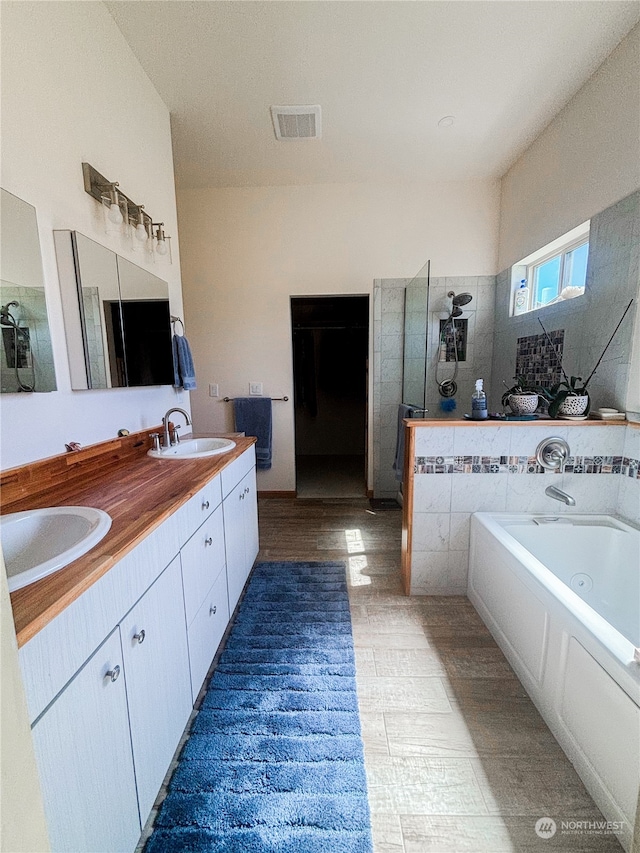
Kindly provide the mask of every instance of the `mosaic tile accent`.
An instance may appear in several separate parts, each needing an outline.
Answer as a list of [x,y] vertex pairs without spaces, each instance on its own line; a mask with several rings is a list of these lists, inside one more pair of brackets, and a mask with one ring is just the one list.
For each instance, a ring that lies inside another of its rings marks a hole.
[[[486,473],[530,473],[535,474],[544,473],[545,469],[539,464],[535,456],[530,457],[522,456],[415,456],[414,474],[447,474],[454,473],[463,474]],[[619,474],[640,480],[640,460],[619,456],[570,456],[564,468],[564,473],[607,474]]]
[[516,376],[523,376],[527,383],[546,387],[550,387],[563,379],[560,363],[563,355],[564,337],[564,329],[549,332],[549,337],[553,346],[549,342],[544,334],[527,336],[517,339],[516,364]]

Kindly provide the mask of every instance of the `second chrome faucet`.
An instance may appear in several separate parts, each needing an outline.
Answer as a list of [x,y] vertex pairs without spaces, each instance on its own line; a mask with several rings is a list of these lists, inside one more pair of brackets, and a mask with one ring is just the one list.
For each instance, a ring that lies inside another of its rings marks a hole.
[[187,426],[193,425],[192,424],[189,414],[182,408],[175,407],[167,411],[162,420],[163,426],[163,445],[165,448],[169,447],[173,444],[177,444],[179,440],[177,429],[174,429],[174,439],[173,441],[169,431],[170,416],[176,412],[181,414],[184,416]]

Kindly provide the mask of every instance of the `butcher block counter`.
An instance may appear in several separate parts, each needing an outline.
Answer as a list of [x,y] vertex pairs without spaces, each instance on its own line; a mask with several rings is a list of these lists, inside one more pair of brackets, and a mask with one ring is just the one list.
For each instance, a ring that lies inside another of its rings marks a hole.
[[150,458],[146,453],[151,446],[150,434],[162,428],[157,427],[5,471],[0,476],[0,494],[3,513],[54,506],[89,506],[104,510],[112,519],[111,528],[104,538],[86,554],[59,571],[11,594],[18,645],[23,646],[108,571],[143,539],[199,491],[202,487],[255,443],[256,438],[232,435],[236,445],[231,451],[217,456],[175,461]]

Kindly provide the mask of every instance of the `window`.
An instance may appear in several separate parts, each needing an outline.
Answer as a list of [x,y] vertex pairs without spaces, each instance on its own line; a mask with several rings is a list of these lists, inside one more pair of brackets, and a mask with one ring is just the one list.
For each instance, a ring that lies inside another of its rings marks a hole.
[[589,247],[589,221],[521,261],[512,268],[512,314],[520,314],[532,311],[554,303],[582,295],[585,290],[586,276]]

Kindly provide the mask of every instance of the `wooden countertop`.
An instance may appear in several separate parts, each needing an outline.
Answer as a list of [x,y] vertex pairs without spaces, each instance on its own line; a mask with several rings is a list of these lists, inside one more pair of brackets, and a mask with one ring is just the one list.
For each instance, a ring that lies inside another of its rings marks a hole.
[[[4,504],[4,511],[16,512],[29,509],[61,505],[84,505],[104,510],[112,517],[112,526],[101,542],[83,556],[59,571],[11,594],[11,601],[19,647],[27,642],[101,577],[144,538],[257,440],[252,437],[232,436],[237,447],[223,455],[192,460],[169,461],[147,457],[148,439],[136,455],[107,468],[102,464],[99,477],[89,475],[86,482],[77,477],[72,481],[60,482]],[[3,473],[9,489],[13,480],[31,466]],[[51,463],[59,464],[75,454],[52,458]]]

